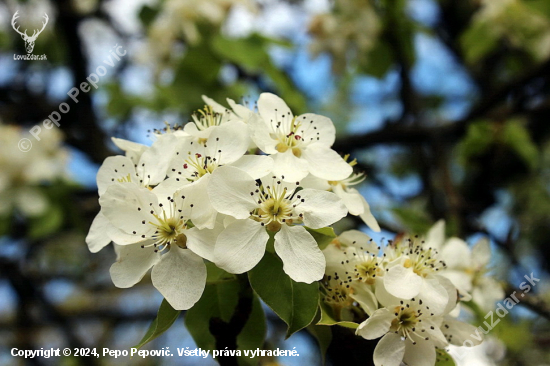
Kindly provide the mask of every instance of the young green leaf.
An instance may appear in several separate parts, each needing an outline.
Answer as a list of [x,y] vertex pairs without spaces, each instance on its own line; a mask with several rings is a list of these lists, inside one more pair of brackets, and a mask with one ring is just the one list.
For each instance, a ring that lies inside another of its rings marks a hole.
[[134,348],[139,348],[148,343],[159,336],[163,333],[170,328],[179,315],[181,311],[173,309],[171,305],[164,299],[163,300],[158,311],[157,316],[150,326],[146,333],[142,339]]
[[[236,281],[227,281],[214,284],[207,284],[202,297],[192,308],[187,311],[185,318],[185,323],[187,328],[194,340],[197,346],[205,350],[212,350],[216,349],[216,339],[210,332],[210,323],[212,318],[218,318],[225,322],[229,322],[234,312],[239,300],[239,283]],[[240,350],[249,350],[263,347],[267,329],[265,317],[261,304],[258,298],[255,295],[252,300],[252,309],[247,321],[242,330],[237,337],[237,345]],[[258,358],[243,357],[238,358],[239,365],[246,366],[257,364]]]
[[283,265],[279,258],[273,254],[266,252],[263,258],[257,266],[248,273],[251,286],[258,295],[288,326],[286,338],[296,332],[311,324],[316,314],[319,295],[317,282],[310,284],[301,283],[293,281],[283,270]]
[[321,300],[319,302],[319,306],[321,313],[320,319],[317,323],[317,325],[339,325],[347,328],[354,329],[358,328],[358,324],[353,322],[347,321],[338,321],[336,320],[331,307]]
[[306,227],[306,229],[313,237],[321,250],[325,249],[328,244],[335,238],[336,238],[336,235],[333,228],[331,227],[327,227],[319,229],[313,229]]

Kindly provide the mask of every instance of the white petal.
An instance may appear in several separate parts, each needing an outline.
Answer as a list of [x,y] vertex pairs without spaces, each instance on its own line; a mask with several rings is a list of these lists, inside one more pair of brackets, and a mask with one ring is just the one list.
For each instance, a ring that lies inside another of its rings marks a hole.
[[490,244],[487,238],[482,238],[476,243],[472,249],[472,256],[473,264],[475,268],[483,268],[488,265],[491,259],[491,251]]
[[239,159],[231,164],[231,166],[238,168],[244,171],[250,175],[253,179],[258,179],[267,175],[273,170],[274,162],[272,158],[268,156],[248,155],[244,155]]
[[434,366],[436,360],[435,345],[430,341],[426,341],[419,337],[415,337],[416,344],[414,344],[409,340],[405,342],[405,353],[403,357],[403,361],[408,365],[415,366]]
[[200,256],[210,261],[215,262],[215,255],[214,253],[216,241],[220,233],[223,229],[223,225],[217,225],[212,229],[204,229],[200,230],[196,227],[185,231],[185,235],[187,236],[187,247],[195,253]]
[[88,246],[88,249],[93,253],[99,252],[100,250],[109,244],[111,240],[107,234],[108,228],[113,227],[109,221],[100,211],[96,216],[93,221],[88,234],[85,240]]
[[238,104],[233,100],[227,97],[227,101],[229,105],[233,110],[235,114],[239,117],[246,123],[248,122],[254,112],[248,108],[242,105]]
[[[373,314],[378,308],[378,302],[375,295],[372,291],[369,286],[363,283],[359,282],[352,285],[353,291],[350,296],[352,298],[359,303],[361,307],[369,316]],[[371,339],[378,338],[384,334],[378,336],[373,338],[366,338]],[[387,330],[389,329],[389,325]]]
[[301,226],[294,226],[282,225],[281,229],[275,236],[275,250],[283,262],[283,270],[295,281],[309,283],[319,280],[323,277],[326,265],[325,258],[312,236]]
[[405,343],[398,334],[392,333],[388,333],[379,341],[376,347],[373,355],[373,359],[375,366],[399,366],[403,358],[405,351]]
[[243,273],[253,268],[261,259],[264,255],[266,244],[269,238],[265,228],[259,222],[249,219],[235,221],[224,230],[218,237],[215,248],[215,262],[217,266],[231,273]]
[[255,180],[249,175],[243,171],[237,168],[229,166],[225,166],[217,169],[212,173],[211,181],[208,187],[208,193],[212,205],[218,212],[229,215],[239,219],[244,219],[250,217],[250,212],[258,205],[250,193],[257,189]]
[[356,334],[361,336],[366,339],[371,340],[379,338],[385,335],[389,331],[392,321],[395,317],[393,313],[387,308],[383,308],[377,310],[364,322],[360,324],[356,331]]
[[163,204],[168,201],[167,197],[172,197],[175,193],[175,192],[179,190],[185,186],[191,183],[185,179],[183,179],[176,177],[170,177],[165,180],[159,184],[152,190]]
[[441,272],[441,275],[447,278],[452,282],[454,286],[462,292],[470,292],[472,289],[472,276],[461,270],[456,270],[448,269]]
[[356,216],[362,214],[364,211],[364,206],[362,200],[362,196],[356,190],[350,191],[352,190],[346,190],[339,184],[332,187],[332,191],[340,198],[341,198],[346,207],[351,215],[355,215]]
[[140,185],[140,179],[135,169],[134,163],[128,157],[122,156],[112,156],[105,159],[97,174],[97,180],[98,192],[100,196],[106,191],[107,187],[113,184],[117,184],[120,182],[131,182],[137,185]]
[[140,158],[144,151],[146,151],[149,147],[145,145],[126,140],[112,137],[112,140],[115,145],[126,153],[125,155],[134,163],[132,164],[138,164]]
[[197,139],[207,139],[215,128],[215,126],[211,126],[207,128],[204,130],[199,130],[194,122],[188,122],[188,123],[184,125],[183,131],[187,134],[191,136],[196,140]]
[[426,236],[425,245],[427,247],[431,247],[440,250],[443,245],[445,241],[445,220],[439,220],[431,227]]
[[361,199],[364,207],[364,211],[360,216],[360,217],[369,227],[371,229],[374,231],[379,232],[381,231],[380,227],[377,221],[370,211],[370,207],[368,203],[365,198],[361,195]]
[[217,162],[223,165],[235,162],[244,155],[248,148],[249,142],[249,136],[248,127],[243,121],[236,121],[234,122],[222,124],[211,133],[207,143],[206,154],[213,158],[217,158]]
[[362,247],[364,251],[368,251],[371,255],[372,254],[378,255],[379,250],[377,244],[372,240],[370,236],[358,230],[349,230],[344,232],[338,236],[338,241],[343,244],[350,246]]
[[303,159],[297,157],[293,154],[291,150],[289,150],[283,153],[278,153],[271,156],[274,160],[273,172],[277,177],[284,176],[284,181],[291,182],[295,182],[299,181],[305,177],[308,173],[307,162]]
[[[445,287],[441,285],[439,281],[435,278],[428,278],[430,277],[424,279],[420,291],[418,295],[424,302],[429,308],[430,312],[436,315],[440,315],[443,314],[449,302],[449,295]],[[443,282],[448,279],[441,279]],[[456,290],[455,292],[455,298],[456,296]]]
[[131,287],[140,281],[150,268],[154,266],[160,259],[160,254],[156,252],[154,247],[141,248],[141,244],[132,244],[134,245],[117,246],[118,259],[110,268],[110,273],[113,283],[120,288],[127,288]]
[[210,106],[211,106],[213,111],[220,114],[226,113],[228,110],[227,108],[222,105],[218,103],[212,99],[204,95],[202,95],[202,98],[205,103]]
[[159,136],[149,149],[142,154],[136,170],[143,180],[144,185],[155,185],[163,181],[166,177],[168,168],[172,160],[165,158],[173,156],[178,149],[179,145],[183,144],[185,140],[183,140],[171,133],[170,133]]
[[331,189],[331,185],[329,184],[327,180],[322,179],[310,174],[308,174],[305,178],[300,181],[300,185],[304,188],[310,188],[320,190],[327,190]]
[[260,150],[267,154],[277,154],[276,146],[279,141],[271,137],[269,128],[264,120],[258,115],[255,114],[250,117],[248,124],[253,142],[255,143]]
[[469,248],[467,244],[461,239],[452,237],[448,239],[445,243],[440,251],[441,258],[444,260],[448,268],[467,268],[470,264],[471,253]]
[[262,93],[258,99],[257,105],[259,114],[265,122],[274,126],[279,122],[286,122],[290,123],[292,119],[293,115],[286,103],[279,97],[273,94],[269,93]]
[[392,295],[404,299],[410,299],[418,295],[422,286],[423,278],[414,273],[412,268],[406,268],[401,265],[396,265],[387,271],[384,276],[384,283],[386,290]]
[[302,151],[302,159],[306,160],[308,164],[308,169],[310,173],[320,178],[337,181],[342,180],[348,177],[352,174],[353,170],[351,166],[337,153],[333,150],[327,147],[322,146],[318,144],[312,144]]
[[328,147],[332,146],[335,140],[335,135],[336,133],[334,125],[330,118],[312,113],[305,114],[302,114],[295,119],[303,124],[301,130],[303,140],[307,142],[311,141],[322,145]]
[[[114,227],[129,233],[136,232],[136,242],[140,240],[141,235],[149,236],[154,230],[153,226],[146,223],[157,222],[156,218],[150,211],[156,212],[158,201],[156,195],[147,189],[135,185],[130,183],[122,183],[109,186],[105,193],[99,199],[103,214],[111,223]],[[143,220],[146,224],[142,224]]]
[[182,206],[178,205],[182,210],[181,215],[192,220],[193,224],[200,229],[205,228],[213,228],[216,220],[217,212],[211,204],[207,191],[209,185],[212,178],[211,175],[206,175],[196,181],[187,185],[175,192],[174,196],[178,197],[178,200],[184,196]]
[[451,340],[451,344],[459,346],[475,346],[481,344],[483,339],[482,332],[478,331],[476,333],[476,328],[474,326],[452,318],[449,316],[444,318],[443,327],[445,334],[452,335]]
[[423,329],[425,329],[425,335],[429,337],[429,339],[433,344],[435,346],[439,348],[446,348],[449,344],[445,336],[440,327],[442,321],[442,317],[431,317],[423,319],[422,324]]
[[168,253],[162,255],[161,259],[153,268],[151,277],[153,284],[175,310],[186,310],[192,307],[200,298],[204,290],[206,279],[206,268],[203,259],[188,249],[182,249],[177,246],[173,245]]
[[305,189],[298,192],[297,196],[299,195],[303,201],[296,208],[296,212],[304,214],[304,224],[309,227],[315,229],[321,228],[332,224],[346,216],[347,210],[340,198],[331,192],[309,189]]
[[400,299],[388,293],[385,287],[383,277],[377,277],[375,284],[375,295],[378,301],[382,306],[386,307],[390,307],[399,304]]
[[[441,275],[435,275],[430,277],[434,277],[445,290],[447,294],[448,303],[442,313],[443,314],[447,314],[453,310],[456,306],[459,299],[459,295],[457,289],[449,279]],[[463,300],[466,301],[468,300]]]

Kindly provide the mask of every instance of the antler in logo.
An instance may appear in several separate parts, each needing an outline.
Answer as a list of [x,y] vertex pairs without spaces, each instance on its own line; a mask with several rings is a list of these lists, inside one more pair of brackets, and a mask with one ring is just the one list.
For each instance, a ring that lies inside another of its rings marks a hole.
[[16,29],[16,19],[19,18],[18,14],[18,10],[16,12],[12,18],[12,22],[11,23],[14,30],[21,35],[25,43],[25,46],[27,53],[32,53],[36,39],[41,32],[43,31],[47,24],[49,19],[47,14],[44,15],[45,21],[41,30],[37,31],[35,29],[31,37],[26,34],[27,29],[23,32],[19,31],[19,27],[18,25]]

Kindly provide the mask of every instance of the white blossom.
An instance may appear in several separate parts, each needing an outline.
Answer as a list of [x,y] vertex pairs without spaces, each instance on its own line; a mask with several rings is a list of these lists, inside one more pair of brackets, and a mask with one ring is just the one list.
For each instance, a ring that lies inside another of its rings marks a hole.
[[268,230],[274,234],[274,249],[282,260],[284,270],[294,281],[310,283],[321,279],[325,270],[325,259],[315,240],[300,223],[315,229],[327,226],[342,218],[347,212],[340,199],[332,193],[310,189],[297,190],[298,185],[292,187],[283,183],[282,177],[275,178],[269,183],[264,179],[260,185],[250,175],[237,168],[228,166],[217,169],[212,175],[212,180],[208,191],[212,204],[217,211],[235,218],[218,237],[215,249],[216,265],[232,273],[243,273],[253,268],[263,257],[269,236]]
[[277,176],[284,176],[287,181],[292,182],[300,180],[310,173],[317,177],[328,180],[341,180],[350,176],[352,169],[331,147],[335,139],[335,127],[329,118],[311,113],[294,116],[287,105],[281,98],[269,93],[262,93],[258,100],[258,110],[259,116],[250,119],[248,123],[252,132],[252,138],[260,150],[272,156],[275,162],[273,173]]
[[187,204],[185,187],[165,199],[160,199],[153,191],[130,183],[110,185],[100,199],[103,215],[117,231],[110,234],[113,241],[125,247],[119,250],[119,258],[110,270],[115,285],[122,287],[131,287],[152,267],[152,283],[173,307],[180,310],[188,309],[199,299],[204,289],[206,277],[206,268],[202,258],[212,259],[213,248],[219,229],[211,230],[207,229],[201,230],[189,226],[189,214],[193,209],[192,205]]

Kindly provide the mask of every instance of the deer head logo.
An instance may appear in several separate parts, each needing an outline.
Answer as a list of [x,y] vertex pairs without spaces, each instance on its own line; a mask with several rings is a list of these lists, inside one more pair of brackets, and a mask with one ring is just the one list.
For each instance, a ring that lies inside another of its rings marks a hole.
[[35,29],[31,37],[27,35],[27,29],[23,32],[19,31],[19,25],[16,29],[16,19],[19,18],[17,10],[12,19],[11,23],[13,28],[17,33],[21,35],[25,43],[25,46],[27,53],[32,53],[34,46],[36,40],[39,34],[43,31],[47,24],[49,19],[47,14],[44,15],[45,21],[43,24],[42,29],[38,31]]

